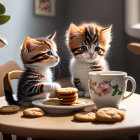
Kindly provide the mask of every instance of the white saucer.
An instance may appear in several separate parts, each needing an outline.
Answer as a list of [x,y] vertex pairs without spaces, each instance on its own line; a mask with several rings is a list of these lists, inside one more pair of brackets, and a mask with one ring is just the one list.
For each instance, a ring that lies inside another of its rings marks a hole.
[[119,104],[118,107],[118,109],[125,111],[126,111],[126,106],[122,104]]
[[62,106],[50,105],[46,105],[42,103],[47,100],[45,99],[39,99],[41,100],[36,100],[32,102],[32,104],[41,108],[47,112],[49,113],[58,114],[62,114],[69,113],[75,111],[81,110],[88,106],[92,105],[93,104],[90,100],[86,99],[77,99],[83,101],[87,104],[79,106]]

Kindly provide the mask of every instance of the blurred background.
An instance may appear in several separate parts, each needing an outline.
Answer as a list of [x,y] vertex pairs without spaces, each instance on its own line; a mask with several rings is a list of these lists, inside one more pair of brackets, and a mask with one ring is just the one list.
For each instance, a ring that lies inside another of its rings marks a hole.
[[[26,0],[22,1],[16,0],[1,0],[0,2],[5,6],[6,10],[6,14],[10,15],[11,19],[5,24],[0,26],[0,34],[6,37],[9,45],[2,48],[0,48],[0,65],[4,65],[6,63],[10,60],[16,61],[16,62],[22,69],[23,67],[20,57],[20,47],[23,42],[27,36],[34,37],[38,37],[45,36],[48,34],[54,33],[56,31],[57,35],[55,40],[58,47],[58,52],[61,58],[61,62],[55,69],[55,75],[57,79],[59,78],[66,77],[70,76],[69,70],[68,65],[69,67],[69,61],[71,57],[66,45],[65,44],[65,33],[69,26],[72,22],[77,25],[78,25],[84,22],[96,22],[104,26],[108,26],[113,24],[113,28],[112,30],[113,34],[113,38],[108,58],[107,59],[109,63],[110,70],[122,71],[126,71],[130,75],[136,79],[137,85],[137,93],[140,93],[140,55],[136,55],[127,50],[127,45],[131,42],[140,42],[140,38],[133,37],[127,34],[125,30],[125,0],[55,0],[55,16],[44,16],[35,14],[35,0]],[[128,89],[132,86],[130,85]]]

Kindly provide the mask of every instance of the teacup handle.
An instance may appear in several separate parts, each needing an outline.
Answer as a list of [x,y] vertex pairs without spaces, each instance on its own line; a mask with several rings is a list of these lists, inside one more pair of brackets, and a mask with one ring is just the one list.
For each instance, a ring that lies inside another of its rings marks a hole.
[[130,77],[132,76],[128,76],[125,78],[125,82],[126,81],[130,80],[132,84],[132,90],[129,95],[123,97],[123,100],[129,97],[135,92],[136,88],[136,83],[134,79],[135,78]]

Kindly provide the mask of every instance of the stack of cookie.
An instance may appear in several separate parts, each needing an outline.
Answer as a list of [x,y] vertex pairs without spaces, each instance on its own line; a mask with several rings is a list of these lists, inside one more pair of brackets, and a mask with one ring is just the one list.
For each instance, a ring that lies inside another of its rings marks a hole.
[[57,90],[56,93],[57,98],[60,99],[60,104],[65,105],[70,105],[74,104],[78,97],[77,90],[78,92],[78,89],[73,87],[68,87],[66,88],[62,88]]

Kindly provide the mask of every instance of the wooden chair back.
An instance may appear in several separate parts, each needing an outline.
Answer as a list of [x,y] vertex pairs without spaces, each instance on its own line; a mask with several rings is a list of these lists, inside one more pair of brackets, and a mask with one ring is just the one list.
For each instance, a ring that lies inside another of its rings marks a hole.
[[4,90],[12,93],[13,95],[13,88],[12,90],[11,80],[14,79],[19,79],[23,72],[22,70],[13,70],[15,71],[8,72],[4,77],[3,83],[4,85]]
[[5,75],[9,72],[16,70],[21,70],[21,69],[18,64],[14,61],[8,61],[8,62],[2,65],[0,65],[0,96],[3,96],[4,95],[4,91],[3,80]]

